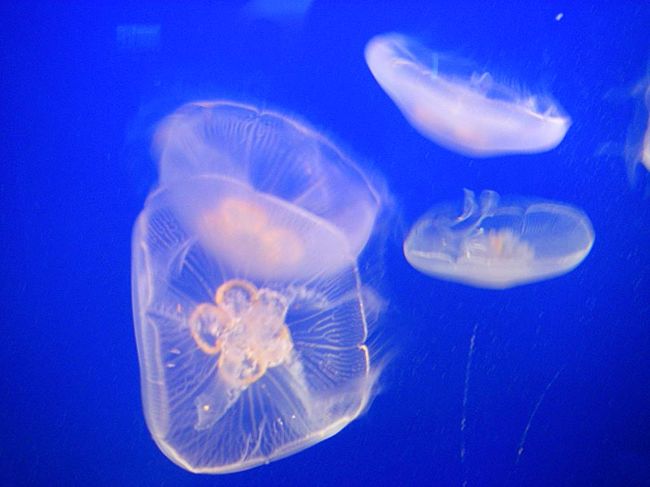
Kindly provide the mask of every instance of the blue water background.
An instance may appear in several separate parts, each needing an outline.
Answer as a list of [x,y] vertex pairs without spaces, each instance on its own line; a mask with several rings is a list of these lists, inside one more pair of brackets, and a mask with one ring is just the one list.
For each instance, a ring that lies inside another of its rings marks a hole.
[[[650,485],[650,201],[629,186],[621,153],[636,107],[630,92],[646,74],[650,48],[650,3],[641,0],[613,2],[413,2],[315,1],[302,20],[264,20],[242,13],[244,3],[136,2],[110,6],[80,2],[2,2],[0,38],[0,236],[2,241],[0,291],[0,484],[5,485],[337,485]],[[231,98],[284,111],[309,121],[385,176],[396,202],[380,265],[368,271],[389,305],[380,325],[380,348],[393,357],[381,381],[381,390],[368,412],[336,436],[294,456],[250,471],[221,477],[190,475],[159,453],[143,421],[130,295],[130,241],[132,225],[156,176],[147,151],[153,123],[185,101],[207,98]],[[370,37],[392,30],[417,35],[436,49],[472,59],[514,85],[554,94],[575,121],[560,147],[544,154],[473,160],[444,150],[416,133],[373,79],[364,62],[363,47]],[[592,252],[579,268],[563,277],[502,292],[475,289],[432,279],[413,270],[401,256],[401,242],[409,225],[435,202],[460,198],[463,187],[561,200],[583,208],[592,219],[597,238]]]

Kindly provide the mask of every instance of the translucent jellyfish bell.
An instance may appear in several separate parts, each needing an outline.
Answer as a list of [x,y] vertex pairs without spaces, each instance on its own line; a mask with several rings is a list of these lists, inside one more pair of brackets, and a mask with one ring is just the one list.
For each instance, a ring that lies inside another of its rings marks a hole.
[[[634,186],[638,185],[639,180],[643,181],[647,178],[647,174],[650,170],[650,75],[638,83],[633,93],[639,98],[635,112],[634,121],[628,132],[625,151],[625,157],[630,183]],[[650,191],[647,187],[646,192]]]
[[[221,101],[216,104],[195,104],[184,107],[161,125],[156,142],[160,154],[161,186],[150,194],[134,227],[132,265],[133,311],[140,364],[143,404],[148,427],[161,450],[177,464],[193,472],[225,473],[243,470],[295,453],[337,433],[364,410],[369,401],[377,374],[366,346],[370,306],[357,266],[357,257],[371,231],[380,202],[362,172],[322,138],[284,117]],[[360,232],[352,230],[354,221],[366,229]]]
[[379,84],[396,104],[410,124],[423,135],[442,146],[464,155],[475,157],[487,157],[515,153],[535,153],[553,149],[562,141],[571,123],[570,119],[553,99],[543,96],[526,94],[494,81],[490,75],[469,69],[470,63],[447,57],[429,50],[408,37],[397,34],[386,34],[373,37],[366,46],[365,57],[370,70]]
[[174,182],[156,201],[164,200],[166,205],[173,209],[175,216],[186,232],[198,240],[204,250],[219,260],[220,266],[233,275],[254,279],[285,281],[307,278],[320,274],[334,274],[356,260],[358,250],[352,250],[345,235],[327,221],[273,196],[253,190],[250,186],[218,176],[202,176]]
[[356,256],[366,244],[377,214],[383,202],[381,194],[351,159],[320,133],[282,114],[248,105],[223,100],[187,104],[165,119],[158,128],[155,138],[155,149],[159,158],[160,185],[168,185],[172,182],[201,175],[217,176],[234,181],[270,198],[276,198],[326,221],[344,233],[350,244],[352,254]]
[[438,278],[484,288],[502,289],[546,279],[569,272],[581,263],[590,251],[594,240],[594,233],[589,219],[582,211],[564,204],[546,201],[536,201],[519,198],[501,199],[495,191],[483,191],[478,202],[473,192],[466,189],[463,205],[446,204],[435,207],[417,221],[404,242],[404,253],[409,263],[420,271]]

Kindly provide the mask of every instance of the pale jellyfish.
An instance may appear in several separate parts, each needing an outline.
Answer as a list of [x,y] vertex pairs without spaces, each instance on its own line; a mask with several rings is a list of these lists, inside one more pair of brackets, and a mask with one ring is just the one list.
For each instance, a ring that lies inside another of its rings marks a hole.
[[625,151],[625,157],[627,165],[629,179],[632,185],[636,186],[640,176],[647,174],[650,169],[650,78],[646,78],[638,83],[633,93],[640,98],[635,113],[634,121],[628,132]]
[[153,438],[164,453],[177,464],[193,472],[222,473],[241,471],[294,453],[337,433],[364,410],[371,398],[377,373],[366,345],[369,317],[374,315],[372,300],[366,300],[356,260],[365,245],[383,200],[358,167],[318,133],[282,115],[230,102],[188,104],[163,121],[156,134],[156,148],[160,163],[160,187],[150,194],[134,228],[132,270],[134,315],[145,417]]
[[571,123],[570,119],[555,100],[547,96],[527,94],[496,82],[489,73],[476,71],[469,63],[433,52],[406,36],[391,33],[374,37],[367,43],[365,57],[370,70],[377,81],[395,103],[412,126],[424,136],[446,148],[467,156],[486,157],[519,153],[536,153],[553,149],[562,141]]
[[543,280],[569,272],[581,263],[590,251],[594,240],[594,233],[588,217],[580,210],[562,203],[514,198],[501,200],[496,192],[487,190],[482,192],[477,202],[473,191],[466,190],[463,205],[445,204],[433,208],[417,221],[404,242],[404,254],[409,263],[419,271],[438,278],[484,288],[503,289],[532,282]]
[[[351,252],[355,258],[364,247],[371,233],[376,216],[385,198],[382,183],[375,178],[371,181],[348,156],[321,134],[309,127],[281,114],[229,101],[210,101],[187,104],[162,122],[156,133],[154,147],[159,159],[159,182],[163,187],[175,181],[203,175],[218,176],[233,187],[232,191],[254,191],[257,198],[269,199],[297,210],[304,210],[317,220],[315,227],[321,229],[330,224],[348,240]],[[246,213],[245,218],[254,218],[255,209],[265,202],[252,201],[251,214]],[[338,259],[338,254],[324,250],[320,259]],[[224,198],[218,191],[214,198]],[[244,205],[249,202],[248,197],[243,197]],[[270,211],[267,218],[275,218]]]

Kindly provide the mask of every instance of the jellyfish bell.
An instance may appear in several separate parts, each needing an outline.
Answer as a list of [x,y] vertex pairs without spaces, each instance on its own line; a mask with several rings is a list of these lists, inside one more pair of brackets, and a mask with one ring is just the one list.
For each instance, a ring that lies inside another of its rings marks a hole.
[[650,195],[650,177],[647,172],[650,172],[650,74],[642,80],[638,82],[632,92],[636,100],[635,112],[633,121],[628,130],[624,154],[627,168],[628,178],[632,187],[642,186],[646,182],[644,190],[646,195]]
[[433,52],[408,37],[397,34],[386,34],[374,37],[367,44],[365,54],[368,67],[379,84],[395,103],[412,126],[424,136],[446,148],[470,157],[489,157],[507,154],[543,152],[554,148],[562,141],[571,123],[570,119],[551,97],[527,94],[495,81],[489,73],[468,70],[469,63]]
[[337,433],[366,409],[374,394],[379,370],[368,347],[369,326],[377,320],[380,298],[372,299],[359,271],[359,258],[368,259],[367,242],[383,204],[383,193],[370,183],[370,178],[322,136],[279,114],[230,102],[190,103],[164,120],[158,129],[155,144],[159,158],[160,184],[148,197],[134,227],[132,246],[132,288],[134,323],[140,364],[142,397],[147,425],[159,448],[173,461],[191,472],[226,473],[244,470],[293,454]]
[[205,175],[178,181],[173,185],[158,192],[147,204],[150,208],[166,207],[173,208],[179,223],[187,233],[195,236],[206,251],[210,253],[229,274],[248,278],[287,281],[303,278],[319,274],[327,275],[336,273],[356,258],[348,240],[339,229],[327,221],[271,195],[255,191],[248,186],[232,180],[218,176]]
[[362,171],[352,159],[324,136],[310,127],[280,113],[230,101],[218,100],[188,103],[162,121],[157,130],[154,141],[154,149],[159,161],[160,185],[169,185],[173,182],[201,175],[221,176],[248,186],[258,192],[275,197],[326,221],[340,230],[349,241],[353,254],[358,255],[370,237],[377,215],[385,204],[382,181],[370,177],[368,171]]
[[579,265],[590,252],[594,239],[594,233],[589,219],[581,210],[562,203],[512,197],[501,199],[495,191],[483,191],[478,202],[473,192],[466,190],[462,207],[449,203],[434,207],[417,221],[404,242],[404,255],[412,266],[422,272],[438,278],[484,288],[501,289],[547,279],[567,273]]
[[333,435],[364,411],[373,395],[376,376],[365,341],[368,333],[365,311],[365,295],[355,260],[347,252],[348,260],[335,274],[318,274],[288,280],[253,274],[232,273],[229,247],[220,254],[216,248],[208,248],[186,227],[166,198],[159,194],[148,205],[139,217],[134,234],[133,275],[134,320],[140,358],[145,416],[152,435],[163,452],[178,465],[193,472],[225,473],[243,470],[292,454]]

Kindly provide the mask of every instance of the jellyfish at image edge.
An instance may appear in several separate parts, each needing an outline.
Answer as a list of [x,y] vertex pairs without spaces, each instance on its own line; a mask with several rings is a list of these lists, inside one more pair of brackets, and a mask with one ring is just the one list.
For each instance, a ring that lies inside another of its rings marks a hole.
[[[625,150],[624,152],[628,175],[628,179],[633,187],[649,180],[648,173],[650,170],[650,75],[638,83],[633,93],[638,99],[633,122],[628,131]],[[646,195],[650,195],[650,185],[646,185],[645,191]]]
[[366,44],[365,55],[368,67],[379,84],[395,103],[412,126],[424,136],[450,150],[470,157],[488,157],[509,154],[542,152],[555,148],[563,139],[572,122],[555,100],[547,96],[527,94],[495,81],[489,73],[477,70],[471,63],[434,52],[403,35],[391,33],[374,37]]
[[407,260],[417,270],[437,278],[483,288],[502,289],[547,279],[567,273],[579,265],[591,250],[594,240],[594,232],[589,219],[581,210],[562,203],[518,197],[500,198],[496,192],[488,190],[482,192],[478,201],[472,191],[466,190],[462,205],[450,203],[440,205],[433,208],[418,220],[410,231],[404,243],[404,253]]
[[133,310],[141,373],[142,398],[148,427],[160,449],[174,462],[192,472],[225,473],[243,470],[295,453],[337,433],[364,410],[372,396],[378,372],[366,344],[370,317],[376,317],[356,261],[366,245],[386,196],[355,163],[318,132],[282,114],[228,101],[188,103],[160,123],[154,138],[154,150],[159,162],[159,186],[150,194],[134,227],[132,266]]

